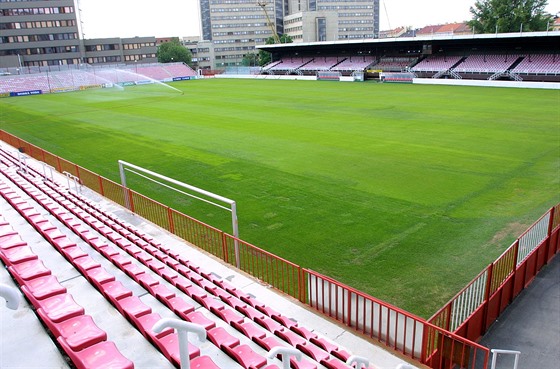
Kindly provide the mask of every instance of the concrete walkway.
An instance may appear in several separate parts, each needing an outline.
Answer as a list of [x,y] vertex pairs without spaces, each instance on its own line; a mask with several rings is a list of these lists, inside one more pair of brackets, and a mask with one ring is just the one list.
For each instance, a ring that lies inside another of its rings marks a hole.
[[[480,343],[489,348],[521,351],[518,365],[518,369],[554,369],[560,367],[560,258],[557,254],[551,262],[542,269],[529,287],[522,291],[514,301],[490,328]],[[513,369],[513,357],[500,355],[497,362],[497,369]]]

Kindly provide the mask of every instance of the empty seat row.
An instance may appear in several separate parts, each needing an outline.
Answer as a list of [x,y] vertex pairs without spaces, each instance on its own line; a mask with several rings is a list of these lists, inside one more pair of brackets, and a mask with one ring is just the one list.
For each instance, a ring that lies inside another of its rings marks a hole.
[[[179,365],[179,356],[177,334],[168,329],[160,333],[153,332],[152,328],[155,323],[161,319],[160,315],[154,312],[127,289],[109,273],[81,249],[59,232],[55,232],[54,227],[43,225],[43,221],[36,227],[86,278],[94,286],[151,342],[175,365]],[[194,311],[194,307],[182,300],[148,274],[140,272],[129,263],[124,263],[124,269],[144,287],[182,318],[190,322],[198,324],[209,330],[215,328],[217,324],[199,311]],[[250,367],[261,368],[261,363],[266,363],[266,359],[245,345],[243,350],[244,355],[239,357],[231,351],[223,351],[244,366],[246,362],[251,362]],[[218,368],[209,357],[199,357],[200,350],[192,345],[188,346],[193,365],[203,361],[205,368]],[[118,253],[106,243],[97,243],[95,238],[91,238],[91,243],[100,253],[109,259],[116,258]],[[36,218],[35,212],[25,212],[21,214],[32,223]],[[195,286],[186,283],[185,291],[191,291]],[[254,362],[260,363],[255,367]],[[270,369],[277,366],[269,366]],[[82,236],[87,233],[81,232]],[[199,292],[203,290],[199,288]]]
[[[193,311],[194,307],[178,297],[166,287],[155,282],[153,277],[148,274],[113,247],[116,246],[180,290],[218,317],[266,350],[276,346],[289,344],[297,348],[314,360],[328,367],[346,367],[343,361],[347,360],[350,354],[335,344],[317,336],[297,323],[261,303],[212,274],[202,271],[183,256],[174,253],[132,227],[121,224],[117,218],[103,214],[85,199],[65,191],[55,190],[56,186],[49,186],[37,181],[34,185],[43,187],[42,191],[57,201],[52,202],[46,201],[42,194],[36,195],[38,201],[43,203],[46,208],[87,242],[150,292],[183,319],[201,324],[208,330],[209,339],[224,351],[238,344],[235,337],[231,337],[201,314]],[[151,314],[131,296],[126,293],[118,283],[107,284],[109,290],[105,292],[109,299],[126,302],[128,308],[141,316]],[[69,211],[73,213],[111,241],[113,246],[101,240],[78,224],[65,217]],[[143,327],[150,317],[135,320],[134,314],[129,314],[128,318],[133,320],[135,325]],[[77,266],[88,263],[87,259],[74,249],[74,259],[80,260]],[[303,363],[293,363],[295,367],[317,367],[312,362],[307,365]],[[239,360],[230,349],[227,354]],[[66,249],[68,245],[59,245],[62,251]],[[268,331],[274,336],[266,336]],[[30,183],[34,180],[29,178]]]
[[[36,309],[37,314],[78,369],[92,368],[134,368],[134,364],[121,353],[112,341],[108,341],[106,332],[99,328],[90,316],[86,314],[84,308],[77,304],[67,291],[27,244],[5,219],[0,216],[0,258],[7,267],[9,272],[19,285],[23,293]],[[0,181],[0,193],[15,209],[24,211],[29,208],[29,204],[23,200],[4,183]]]
[[[41,215],[33,207],[22,201],[26,206],[14,206],[13,201],[21,199],[15,192],[10,191],[3,195],[33,227],[40,233],[110,302],[144,335],[146,339],[156,347],[172,364],[179,365],[179,347],[176,333],[169,329],[157,334],[152,330],[153,325],[163,318],[158,313],[154,313],[150,307],[145,304],[110,273],[98,263]],[[25,265],[26,270],[33,271],[33,275],[41,276],[46,273],[41,263],[30,263]],[[162,291],[165,287],[154,283],[151,288],[161,291],[161,295],[155,294],[163,302],[167,302],[166,297],[175,297],[170,294]],[[197,347],[189,345],[191,359],[199,357],[200,351]],[[105,244],[103,250],[99,249],[100,253],[109,256],[116,256],[109,250],[105,250],[110,247]],[[67,299],[63,301],[69,305],[68,309],[72,308],[71,302]]]

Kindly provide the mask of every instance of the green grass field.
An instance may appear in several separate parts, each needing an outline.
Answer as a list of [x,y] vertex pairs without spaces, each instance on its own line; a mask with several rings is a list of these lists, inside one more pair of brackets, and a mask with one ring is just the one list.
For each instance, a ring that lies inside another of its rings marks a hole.
[[[241,238],[308,268],[313,269],[421,316],[430,316],[499,254],[538,217],[560,200],[560,91],[442,86],[289,81],[213,80],[174,83],[184,94],[159,86],[145,86],[18,98],[0,99],[1,128],[45,149],[118,182],[118,158],[236,200],[238,205]],[[131,187],[230,233],[229,213],[181,198],[171,192],[133,180]]]

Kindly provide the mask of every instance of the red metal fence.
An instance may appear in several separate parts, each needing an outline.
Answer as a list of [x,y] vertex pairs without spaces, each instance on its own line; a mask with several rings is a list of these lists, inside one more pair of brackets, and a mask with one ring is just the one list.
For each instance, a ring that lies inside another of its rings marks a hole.
[[515,242],[502,256],[482,272],[452,300],[428,321],[354,289],[335,280],[299,266],[155,201],[77,165],[67,161],[4,131],[0,130],[0,139],[30,156],[50,165],[60,172],[67,172],[79,178],[82,184],[120,205],[125,206],[135,213],[230,264],[235,265],[235,249],[238,250],[240,269],[322,313],[389,347],[394,350],[433,368],[444,369],[487,369],[489,349],[474,343],[510,302],[534,277],[539,270],[559,251],[560,205],[550,210]]
[[538,220],[513,243],[500,257],[486,268],[472,281],[432,317],[429,322],[473,341],[477,341],[481,337],[504,310],[524,288],[528,286],[542,267],[548,263],[560,249],[559,233],[560,229],[560,204],[552,208]]

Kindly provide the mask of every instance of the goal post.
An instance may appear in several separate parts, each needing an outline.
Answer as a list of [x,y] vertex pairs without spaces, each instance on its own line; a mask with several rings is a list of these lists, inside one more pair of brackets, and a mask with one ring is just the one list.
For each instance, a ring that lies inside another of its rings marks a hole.
[[[132,173],[184,195],[209,204],[225,210],[231,212],[231,221],[233,231],[235,251],[236,267],[240,268],[239,249],[238,241],[239,237],[237,210],[235,201],[214,193],[179,181],[122,160],[118,160],[121,183],[125,191],[129,188],[127,187],[126,174],[127,171]],[[130,211],[131,207],[128,196],[125,195],[125,205]],[[186,190],[184,191],[169,185],[161,181],[176,185]],[[159,179],[159,181],[153,178]],[[204,196],[208,198],[200,197]]]

